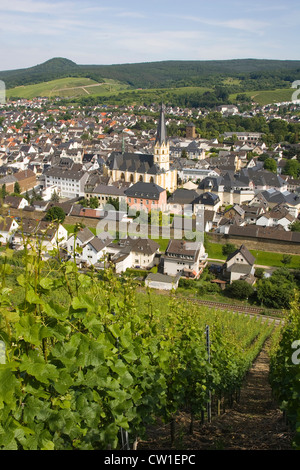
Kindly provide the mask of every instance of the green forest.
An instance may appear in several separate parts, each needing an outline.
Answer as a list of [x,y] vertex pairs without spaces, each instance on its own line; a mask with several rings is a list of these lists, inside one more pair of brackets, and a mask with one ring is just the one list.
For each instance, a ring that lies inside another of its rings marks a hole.
[[113,79],[126,84],[136,89],[141,88],[160,88],[195,86],[209,87],[224,84],[224,80],[229,77],[236,80],[229,80],[225,83],[232,93],[259,89],[288,88],[293,81],[299,79],[300,61],[284,61],[251,59],[203,61],[167,61],[146,63],[111,65],[78,65],[72,61],[64,58],[53,58],[41,64],[25,69],[8,70],[0,72],[0,80],[5,81],[7,89],[19,86],[47,81],[67,77],[87,77],[100,83],[105,79]]

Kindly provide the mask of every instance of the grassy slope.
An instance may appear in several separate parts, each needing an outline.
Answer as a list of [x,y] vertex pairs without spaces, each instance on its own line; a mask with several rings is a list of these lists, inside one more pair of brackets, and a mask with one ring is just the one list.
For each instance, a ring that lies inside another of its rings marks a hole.
[[37,84],[17,87],[6,90],[6,94],[8,99],[12,96],[23,98],[31,99],[38,96],[49,97],[59,96],[62,97],[74,97],[84,96],[90,94],[98,94],[102,95],[117,92],[126,89],[126,85],[123,85],[113,80],[105,80],[105,83],[97,85],[97,82],[88,78],[61,78],[63,79],[54,80]]
[[115,96],[122,92],[131,93],[134,101],[135,94],[141,95],[152,96],[154,100],[158,93],[162,94],[167,97],[169,93],[179,95],[199,92],[201,94],[211,89],[203,87],[185,87],[162,89],[138,89],[140,90],[130,89],[128,86],[111,79],[105,79],[104,83],[99,85],[93,80],[86,78],[66,78],[62,79],[56,80],[33,85],[21,86],[10,89],[7,90],[7,98],[16,97],[31,99],[38,96],[49,97],[57,96],[62,97],[78,97],[91,95],[92,96]]
[[[251,99],[260,105],[264,106],[265,105],[280,102],[291,101],[292,95],[295,90],[291,88],[285,89],[279,89],[264,91],[258,91],[244,92],[245,95],[251,97]],[[235,100],[237,94],[230,95],[230,100]]]
[[[63,97],[77,97],[90,95],[95,96],[105,96],[116,95],[123,92],[132,93],[133,99],[135,93],[149,95],[156,97],[158,92],[166,97],[173,95],[186,95],[197,92],[201,94],[212,89],[203,87],[186,87],[159,89],[161,88],[151,89],[138,89],[140,90],[131,89],[126,85],[111,79],[105,79],[104,83],[97,86],[97,82],[88,78],[64,78],[32,85],[20,86],[6,90],[7,98],[16,97],[31,99],[39,96],[52,97],[56,96]],[[244,93],[260,105],[264,105],[277,102],[287,101],[291,100],[292,94],[295,90],[291,88],[279,89],[264,91],[250,91]],[[229,99],[233,101],[236,99],[236,94],[232,94]],[[233,84],[228,79],[224,81],[224,85]]]

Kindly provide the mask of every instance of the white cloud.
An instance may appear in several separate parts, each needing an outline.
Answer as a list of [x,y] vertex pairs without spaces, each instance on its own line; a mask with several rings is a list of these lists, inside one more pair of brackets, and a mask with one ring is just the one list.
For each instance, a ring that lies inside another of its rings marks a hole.
[[224,20],[212,19],[198,17],[188,16],[183,16],[182,19],[184,20],[196,22],[204,25],[222,28],[226,28],[234,30],[238,30],[251,33],[262,33],[270,24],[269,22],[263,21],[247,18],[240,18]]
[[48,14],[54,12],[58,12],[62,10],[66,11],[74,6],[74,2],[68,1],[62,1],[57,3],[53,2],[42,1],[28,0],[1,0],[1,10],[4,11],[19,13],[36,14],[34,13],[41,14],[39,13]]
[[117,16],[123,18],[144,19],[148,17],[144,14],[139,12],[128,11],[124,11],[122,12],[117,13]]

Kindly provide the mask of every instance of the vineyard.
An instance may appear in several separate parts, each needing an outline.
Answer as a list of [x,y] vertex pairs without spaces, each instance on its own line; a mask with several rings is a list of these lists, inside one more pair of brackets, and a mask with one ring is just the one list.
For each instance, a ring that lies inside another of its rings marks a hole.
[[286,416],[286,420],[290,423],[291,427],[295,432],[295,440],[294,445],[296,449],[300,450],[300,370],[299,366],[300,362],[299,356],[300,352],[299,348],[300,344],[300,314],[298,296],[297,295],[284,326],[282,330],[277,332],[273,340],[273,348],[271,356],[270,371],[270,381],[274,394]]
[[[117,278],[108,268],[105,272],[80,273],[73,260],[61,261],[59,250],[52,252],[49,260],[43,260],[40,248],[31,247],[28,241],[18,265],[12,251],[8,249],[2,253],[0,268],[1,287],[0,296],[0,338],[2,345],[0,352],[0,450],[99,450],[131,448],[136,447],[138,440],[146,436],[147,428],[158,419],[170,424],[170,443],[174,441],[176,414],[183,410],[190,415],[192,433],[193,420],[200,416],[210,419],[212,400],[220,407],[237,399],[245,376],[269,336],[274,337],[272,378],[277,388],[286,383],[286,390],[278,394],[281,399],[289,402],[288,413],[294,415],[298,407],[297,377],[292,365],[288,377],[283,380],[284,359],[278,363],[277,352],[281,341],[280,330],[274,324],[254,317],[213,309],[171,297],[137,293],[135,285],[130,277]],[[283,342],[289,343],[291,330],[296,339],[299,332],[299,320],[295,313],[292,321],[283,332]],[[293,401],[289,401],[290,386],[294,386]]]

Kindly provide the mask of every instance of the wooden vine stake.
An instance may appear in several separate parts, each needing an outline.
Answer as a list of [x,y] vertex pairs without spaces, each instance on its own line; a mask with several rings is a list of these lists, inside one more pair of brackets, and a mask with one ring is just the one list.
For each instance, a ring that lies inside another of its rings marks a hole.
[[[210,340],[209,331],[209,327],[207,324],[206,329],[206,346],[208,357],[208,361],[210,364]],[[207,411],[207,417],[209,424],[211,421],[211,390],[208,390],[208,394]]]

